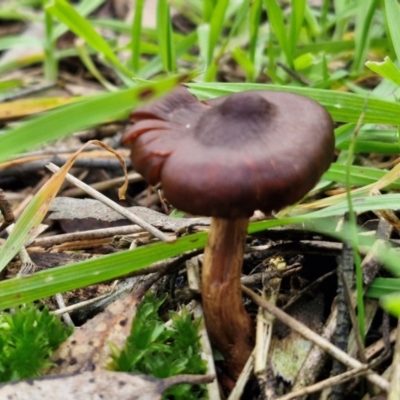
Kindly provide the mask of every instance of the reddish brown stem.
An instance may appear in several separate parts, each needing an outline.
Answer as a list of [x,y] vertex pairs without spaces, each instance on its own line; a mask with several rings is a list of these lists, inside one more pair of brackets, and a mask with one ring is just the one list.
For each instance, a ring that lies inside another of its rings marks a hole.
[[248,221],[247,218],[232,220],[213,218],[207,243],[204,254],[204,261],[202,271],[202,299],[206,325],[212,342],[224,357],[228,373],[235,381],[238,377],[253,349],[254,335],[254,326],[252,321],[243,306],[240,280]]

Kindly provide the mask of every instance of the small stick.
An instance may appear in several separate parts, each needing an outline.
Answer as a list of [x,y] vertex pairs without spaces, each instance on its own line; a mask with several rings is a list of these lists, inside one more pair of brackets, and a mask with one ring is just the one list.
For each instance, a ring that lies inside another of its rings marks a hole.
[[64,314],[73,312],[74,311],[78,310],[104,299],[110,296],[110,293],[106,293],[97,297],[87,300],[74,304],[60,308],[57,310],[52,311],[49,313],[56,315]]
[[[275,317],[261,307],[259,307],[257,318],[256,331],[256,343],[254,351],[254,372],[260,385],[261,391],[266,399],[274,398],[276,394],[274,386],[268,378],[268,355],[271,345],[273,328]],[[269,282],[263,285],[262,296],[272,304],[276,305],[282,280],[280,276],[275,278],[270,279]],[[280,257],[276,257],[269,262],[268,270],[277,271],[281,271],[286,268],[286,263]]]
[[[125,208],[117,204],[102,194],[92,189],[92,188],[68,173],[66,176],[67,180],[83,190],[91,196],[102,202],[128,219],[141,227],[145,230],[149,232],[154,236],[159,239],[166,242],[170,242],[175,240],[175,238],[167,235],[162,232],[145,221],[129,211]],[[51,163],[47,165],[47,168],[53,172],[57,172],[60,168],[55,165]]]
[[[337,289],[337,305],[338,309],[337,326],[333,338],[333,342],[340,350],[347,351],[349,336],[351,327],[350,310],[352,307],[351,295],[347,300],[346,293],[346,289],[349,290],[353,289],[354,261],[353,249],[348,243],[343,243],[342,253],[338,260],[337,273],[337,280],[338,284]],[[345,388],[344,384],[343,384],[329,388],[332,400],[338,400],[344,397]],[[334,376],[346,372],[346,366],[334,358],[332,365],[331,375]],[[348,221],[348,215],[346,212],[345,216],[345,220]],[[357,323],[354,327],[358,330]]]
[[130,225],[126,226],[118,227],[99,229],[91,230],[79,232],[75,232],[57,235],[38,238],[32,242],[31,246],[47,247],[68,242],[97,239],[108,238],[119,235],[130,235],[136,233],[143,232],[141,228],[135,225]]
[[[69,327],[74,327],[74,324],[68,312],[63,312],[62,314],[62,318],[65,324]],[[63,297],[60,293],[56,293],[58,294],[55,294],[55,299],[59,308],[61,309],[65,309],[66,307]]]
[[[264,308],[282,322],[301,335],[320,347],[322,347],[328,354],[337,359],[350,368],[359,368],[365,365],[352,357],[348,356],[345,352],[339,349],[307,327],[278,308],[262,298],[251,290],[243,286],[242,287],[242,292],[258,305]],[[388,381],[370,370],[367,379],[384,391],[389,391],[390,385]]]
[[311,394],[336,385],[344,383],[349,380],[359,376],[367,374],[369,366],[365,364],[364,366],[350,370],[338,375],[328,378],[317,383],[300,389],[287,394],[277,398],[274,400],[290,400],[300,398],[303,396]]

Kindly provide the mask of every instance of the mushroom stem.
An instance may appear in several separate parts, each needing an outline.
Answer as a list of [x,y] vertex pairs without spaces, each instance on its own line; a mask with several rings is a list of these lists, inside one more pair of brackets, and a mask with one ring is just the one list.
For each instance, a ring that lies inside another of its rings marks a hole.
[[241,285],[240,281],[248,222],[248,218],[235,219],[231,220],[219,218],[212,218],[210,231],[204,254],[204,260],[202,270],[202,300],[206,325],[212,342],[224,357],[227,370],[230,377],[236,380],[252,351],[254,343],[254,324],[245,310],[242,300]]

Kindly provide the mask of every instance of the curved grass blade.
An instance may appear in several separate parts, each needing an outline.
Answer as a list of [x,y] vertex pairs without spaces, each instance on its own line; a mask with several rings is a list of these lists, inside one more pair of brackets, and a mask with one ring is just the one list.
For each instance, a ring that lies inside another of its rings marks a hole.
[[82,38],[93,48],[100,53],[112,64],[128,77],[132,77],[132,72],[122,64],[108,44],[96,31],[87,20],[80,15],[71,5],[64,0],[52,0],[52,2],[45,6],[45,11],[66,25],[73,32],[78,36]]
[[176,69],[176,55],[174,43],[172,33],[172,26],[171,22],[169,5],[167,0],[158,0],[157,7],[157,25],[158,41],[162,59],[163,65],[165,70],[169,72],[174,72]]
[[377,277],[373,282],[367,292],[366,295],[371,298],[380,298],[385,295],[390,294],[394,292],[400,292],[400,278],[391,278]]
[[370,123],[400,125],[400,104],[394,102],[373,98],[369,98],[365,108],[365,97],[357,94],[311,88],[278,85],[243,83],[192,83],[188,85],[192,93],[202,98],[211,98],[237,92],[248,90],[265,90],[291,92],[301,94],[311,98],[319,102],[328,110],[335,121],[342,122],[350,122],[357,123],[361,114],[365,110],[365,114],[363,120],[364,123]]
[[277,1],[278,0],[265,0],[265,5],[267,10],[268,16],[272,29],[278,41],[279,45],[286,57],[289,66],[293,66],[293,61],[286,33],[286,29],[284,17],[283,12]]
[[27,120],[17,127],[4,131],[0,136],[0,163],[18,153],[28,149],[30,150],[39,144],[60,138],[69,134],[104,122],[127,117],[129,111],[142,102],[163,94],[170,90],[185,78],[175,76],[162,81],[142,84],[132,88],[113,93],[107,93],[89,97],[67,106],[53,110],[45,114]]
[[400,291],[399,293],[400,288],[397,288],[397,292],[392,293],[390,294],[384,293],[384,294],[380,300],[380,305],[389,313],[397,317],[397,319],[400,315]]
[[171,244],[162,243],[141,247],[131,251],[126,251],[79,263],[55,268],[37,273],[25,278],[14,278],[0,283],[0,309],[8,308],[16,305],[30,302],[62,292],[104,281],[136,271],[158,261],[178,255],[188,250],[196,250],[205,246],[206,234],[202,233],[184,237]]
[[[155,262],[184,253],[184,252],[203,248],[206,242],[207,233],[203,232],[183,237],[172,243],[157,243],[135,249],[90,260],[37,273],[31,276],[23,278],[14,278],[0,283],[0,309],[5,308],[32,301],[58,293],[115,278],[143,268]],[[299,216],[263,221],[250,224],[248,231],[254,233],[266,230],[273,227],[306,223],[311,228],[316,231],[321,231],[332,235],[324,221],[329,217],[341,216],[348,210],[346,201],[323,210]],[[366,210],[375,209],[393,208],[400,204],[400,194],[378,196],[361,198],[354,201],[354,208],[356,212],[361,212]],[[385,253],[385,262],[393,271],[398,265],[398,255],[393,251]],[[361,245],[372,245],[374,238],[362,238]],[[340,233],[334,233],[338,238],[349,239],[345,229]]]
[[400,19],[400,12],[399,5],[397,0],[384,0],[385,10],[385,14],[387,21],[389,32],[395,53],[398,60],[400,60],[400,33],[399,29]]
[[128,184],[126,167],[124,159],[110,147],[96,140],[88,142],[77,151],[73,155],[46,183],[37,193],[18,219],[12,231],[6,241],[0,249],[0,271],[2,271],[16,254],[20,251],[24,244],[30,239],[33,232],[36,232],[40,224],[45,217],[53,200],[64,181],[69,170],[77,158],[84,148],[91,144],[96,144],[106,149],[116,155],[120,162],[124,170],[125,176],[125,183],[122,190],[126,190]]
[[357,2],[357,14],[356,18],[355,41],[355,51],[353,65],[353,69],[359,73],[361,72],[365,62],[370,45],[371,27],[373,26],[372,21],[374,15],[378,4],[378,0],[364,0]]
[[136,0],[135,3],[135,9],[134,18],[132,23],[131,34],[131,60],[132,70],[136,73],[138,72],[140,64],[141,46],[142,19],[144,3],[144,0]]

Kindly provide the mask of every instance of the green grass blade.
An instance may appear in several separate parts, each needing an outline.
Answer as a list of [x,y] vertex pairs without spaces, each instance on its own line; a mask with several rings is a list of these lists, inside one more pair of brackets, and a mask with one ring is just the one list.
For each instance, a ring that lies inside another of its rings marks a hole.
[[365,295],[371,298],[376,298],[378,299],[385,295],[390,294],[396,292],[400,292],[400,278],[389,278],[377,277],[373,282]]
[[[306,53],[310,53],[317,54],[321,52],[325,52],[327,54],[332,53],[334,54],[355,49],[355,40],[341,40],[339,41],[322,41],[314,43],[302,44],[298,46],[297,50],[296,55],[300,55]],[[370,43],[372,48],[373,47],[379,48],[387,46],[387,38],[372,38]]]
[[355,42],[355,50],[353,66],[353,70],[360,73],[365,63],[366,58],[369,48],[371,27],[372,25],[372,20],[379,0],[358,0],[357,13],[356,19]]
[[[206,241],[207,234],[203,232],[183,237],[172,243],[159,243],[95,259],[40,272],[25,278],[16,278],[0,282],[0,308],[4,309],[43,298],[58,293],[115,278],[143,268],[155,262],[184,253],[184,252],[203,248]],[[341,216],[348,211],[347,202],[343,201],[339,204],[301,216],[263,221],[250,224],[248,233],[256,233],[273,227],[311,222],[317,231],[322,231],[326,224],[317,221],[325,221],[327,217]],[[380,196],[366,197],[354,199],[354,211],[359,212],[397,207],[400,202],[400,194],[390,194]],[[398,256],[387,250],[384,255],[386,264],[394,270],[398,267]],[[335,232],[336,237],[348,240],[347,229],[342,234]],[[374,238],[364,238],[362,244],[373,244]]]
[[114,91],[118,90],[116,86],[107,81],[105,77],[104,77],[96,66],[87,50],[88,49],[84,41],[78,38],[75,42],[75,47],[82,63],[94,78],[98,80],[98,82],[104,86],[104,88],[110,91]]
[[246,75],[246,80],[250,82],[254,81],[255,73],[255,67],[253,62],[247,56],[247,55],[244,50],[243,51],[241,47],[237,47],[231,52],[232,57],[244,71]]
[[[400,194],[383,194],[385,195],[376,196],[358,197],[354,196],[352,197],[353,209],[356,213],[360,213],[377,210],[394,210],[399,209]],[[302,218],[306,218],[310,220],[338,216],[342,216],[349,211],[349,208],[347,200],[345,200],[333,205],[317,211],[312,212],[302,216]]]
[[286,29],[285,22],[282,10],[276,0],[265,0],[265,4],[267,9],[268,17],[269,22],[274,33],[278,41],[279,45],[286,57],[288,64],[292,67],[293,60],[292,59],[287,37],[286,33]]
[[[249,54],[249,58],[252,64],[255,65],[255,59],[258,37],[259,29],[261,13],[262,5],[262,0],[257,0],[253,2],[250,8],[249,19],[249,48],[248,52]],[[254,76],[253,79],[254,81]]]
[[202,64],[204,64],[203,68],[201,69],[208,70],[210,67],[209,53],[210,29],[210,24],[208,23],[202,23],[204,24],[200,24],[197,28],[197,33],[199,52],[200,60]]
[[[56,50],[56,42],[53,35],[54,27],[54,21],[52,16],[45,10],[45,42],[44,51],[45,49],[44,70],[45,80],[48,82],[55,82],[57,78],[58,74],[58,64],[57,60],[55,56]],[[49,0],[43,0],[44,4],[48,4]]]
[[288,50],[290,53],[290,57],[293,61],[296,49],[298,45],[298,41],[300,34],[301,29],[303,25],[305,14],[306,0],[292,0],[291,7],[292,5],[292,11],[290,17],[289,25],[288,44]]
[[[357,122],[364,108],[365,102],[365,97],[361,95],[336,91],[310,88],[279,85],[240,83],[193,83],[188,85],[192,93],[202,98],[212,98],[236,92],[241,92],[247,90],[266,90],[290,92],[301,94],[317,101],[323,105],[329,112],[334,120],[340,122]],[[364,123],[389,124],[396,125],[400,125],[400,104],[390,101],[372,98],[369,98],[365,112]]]
[[42,41],[37,38],[25,36],[10,35],[0,39],[0,51],[20,46],[29,46],[34,47],[43,46],[43,41]]
[[188,249],[194,250],[204,247],[207,234],[203,233],[184,237],[171,244],[160,243],[135,249],[134,251],[126,251],[98,258],[37,273],[25,278],[16,278],[0,282],[0,310],[20,304],[27,303],[59,293],[115,278],[138,270],[155,262],[181,254]]
[[384,78],[394,83],[400,87],[400,71],[395,64],[391,61],[389,57],[385,57],[384,62],[366,62],[366,66],[373,71]]
[[137,73],[139,69],[140,64],[141,46],[142,19],[144,3],[145,0],[135,0],[135,10],[134,17],[132,25],[131,38],[132,68],[133,72]]
[[400,314],[400,296],[399,287],[397,293],[387,294],[387,292],[383,294],[382,298],[380,300],[380,304],[382,308],[386,310],[386,312],[387,312],[399,318]]
[[30,150],[40,144],[63,137],[71,133],[85,128],[103,123],[117,118],[126,117],[131,109],[143,101],[162,94],[172,89],[182,79],[178,77],[172,77],[165,80],[153,83],[147,83],[139,85],[134,88],[124,90],[114,93],[107,93],[90,97],[73,104],[57,109],[51,111],[43,115],[29,119],[18,126],[14,128],[6,130],[0,135],[0,162],[5,160],[16,154],[25,150]]
[[[161,56],[157,55],[157,56],[143,66],[137,74],[138,78],[148,79],[157,74],[163,70],[163,66]],[[192,46],[196,44],[198,38],[196,30],[181,39],[180,41],[176,43],[176,56],[179,57],[183,56]]]
[[78,36],[82,38],[94,49],[103,55],[107,61],[108,61],[128,77],[132,78],[132,72],[123,65],[108,44],[96,31],[87,20],[80,15],[71,5],[64,0],[52,0],[45,8],[44,10],[63,23],[73,32]]
[[170,15],[170,11],[169,6],[167,0],[159,0],[157,7],[157,24],[158,42],[160,50],[162,62],[165,70],[169,72],[174,72],[176,69],[176,56],[174,43],[172,33],[172,27]]
[[[218,54],[213,56],[218,60],[224,55],[226,50],[228,47],[231,40],[238,32],[242,23],[248,16],[248,9],[250,5],[249,0],[244,0],[235,10],[233,13],[234,17],[231,28],[228,35],[218,50]],[[209,42],[210,28],[209,24],[203,24],[201,28],[199,28],[199,35],[202,33],[202,38],[199,36],[199,47],[204,60],[207,60],[208,51],[210,44]],[[204,81],[209,82],[214,81],[218,70],[218,63],[211,60],[210,59],[211,65],[206,65],[206,72],[204,75]],[[259,52],[257,47],[255,57],[259,61],[257,57]],[[250,68],[254,71],[254,65]]]
[[[355,151],[358,153],[372,153],[389,155],[394,154],[400,154],[400,148],[399,143],[383,143],[371,141],[364,141],[358,139],[355,145]],[[348,150],[350,143],[349,141],[344,141],[335,147],[341,150]]]
[[215,0],[203,0],[203,22],[205,23],[209,23],[211,19],[215,3]]
[[400,22],[400,12],[399,5],[397,0],[385,0],[385,14],[389,31],[396,56],[400,62],[400,28],[399,30]]
[[330,0],[322,0],[321,12],[320,21],[321,31],[322,37],[319,38],[326,39],[328,28],[328,16],[330,5]]
[[[362,113],[352,136],[352,138],[347,155],[347,160],[345,165],[346,169],[346,178],[345,182],[346,194],[346,201],[349,212],[345,215],[348,215],[351,239],[351,246],[352,248],[356,274],[356,290],[357,306],[358,328],[363,344],[365,341],[365,312],[363,294],[364,294],[363,285],[363,279],[361,267],[361,258],[358,251],[359,245],[357,231],[357,224],[355,212],[353,205],[353,200],[351,192],[352,185],[351,184],[351,169],[354,156],[356,138],[363,122],[364,113]],[[346,301],[343,297],[341,301]],[[344,285],[347,283],[343,282],[341,283]]]
[[[182,237],[173,243],[158,243],[123,252],[102,257],[37,273],[25,278],[16,278],[0,282],[0,310],[39,299],[61,292],[112,279],[141,269],[155,262],[184,253],[184,252],[204,248],[207,236],[205,232]],[[325,226],[323,222],[318,223],[319,220],[324,221],[331,216],[341,216],[348,210],[346,200],[339,204],[306,215],[263,221],[250,224],[248,233],[256,233],[273,227],[312,222],[316,230],[321,230]],[[360,212],[372,209],[379,209],[392,208],[400,203],[400,194],[395,194],[353,199],[355,212]],[[392,253],[386,251],[385,260],[392,269],[398,266],[398,256],[394,257]],[[366,244],[366,239],[371,246],[375,238],[364,238],[362,244]],[[343,239],[348,240],[347,229],[343,229]],[[338,232],[336,236],[341,237]]]
[[[22,79],[10,79],[6,80],[0,81],[0,91],[5,91],[9,89],[12,89],[23,86],[24,83]],[[2,96],[1,95],[0,98],[0,102],[2,98]]]
[[224,25],[226,11],[229,4],[229,0],[217,0],[217,2],[212,13],[210,23],[209,41],[208,52],[208,64],[209,66],[212,62],[216,47],[220,39],[223,25]]
[[[384,176],[387,172],[387,171],[374,168],[355,166],[350,166],[350,173],[351,185],[359,187],[371,184],[376,182]],[[323,174],[323,179],[339,183],[345,183],[346,167],[337,163],[333,163],[330,167],[328,171]],[[400,181],[396,181],[387,187],[387,189],[400,189]]]
[[[86,17],[101,6],[105,1],[106,0],[82,0],[78,4],[74,5],[74,8],[77,13],[83,17]],[[53,36],[54,34],[54,39],[57,39],[62,35],[68,31],[68,27],[67,26],[63,24],[58,24],[54,29]],[[47,0],[50,2],[53,0]]]
[[347,27],[349,18],[346,14],[347,9],[349,8],[350,4],[349,0],[333,0],[335,14],[343,17],[341,17],[334,22],[336,22],[334,27],[335,29],[333,36],[333,40],[338,40],[342,39],[347,30]]

